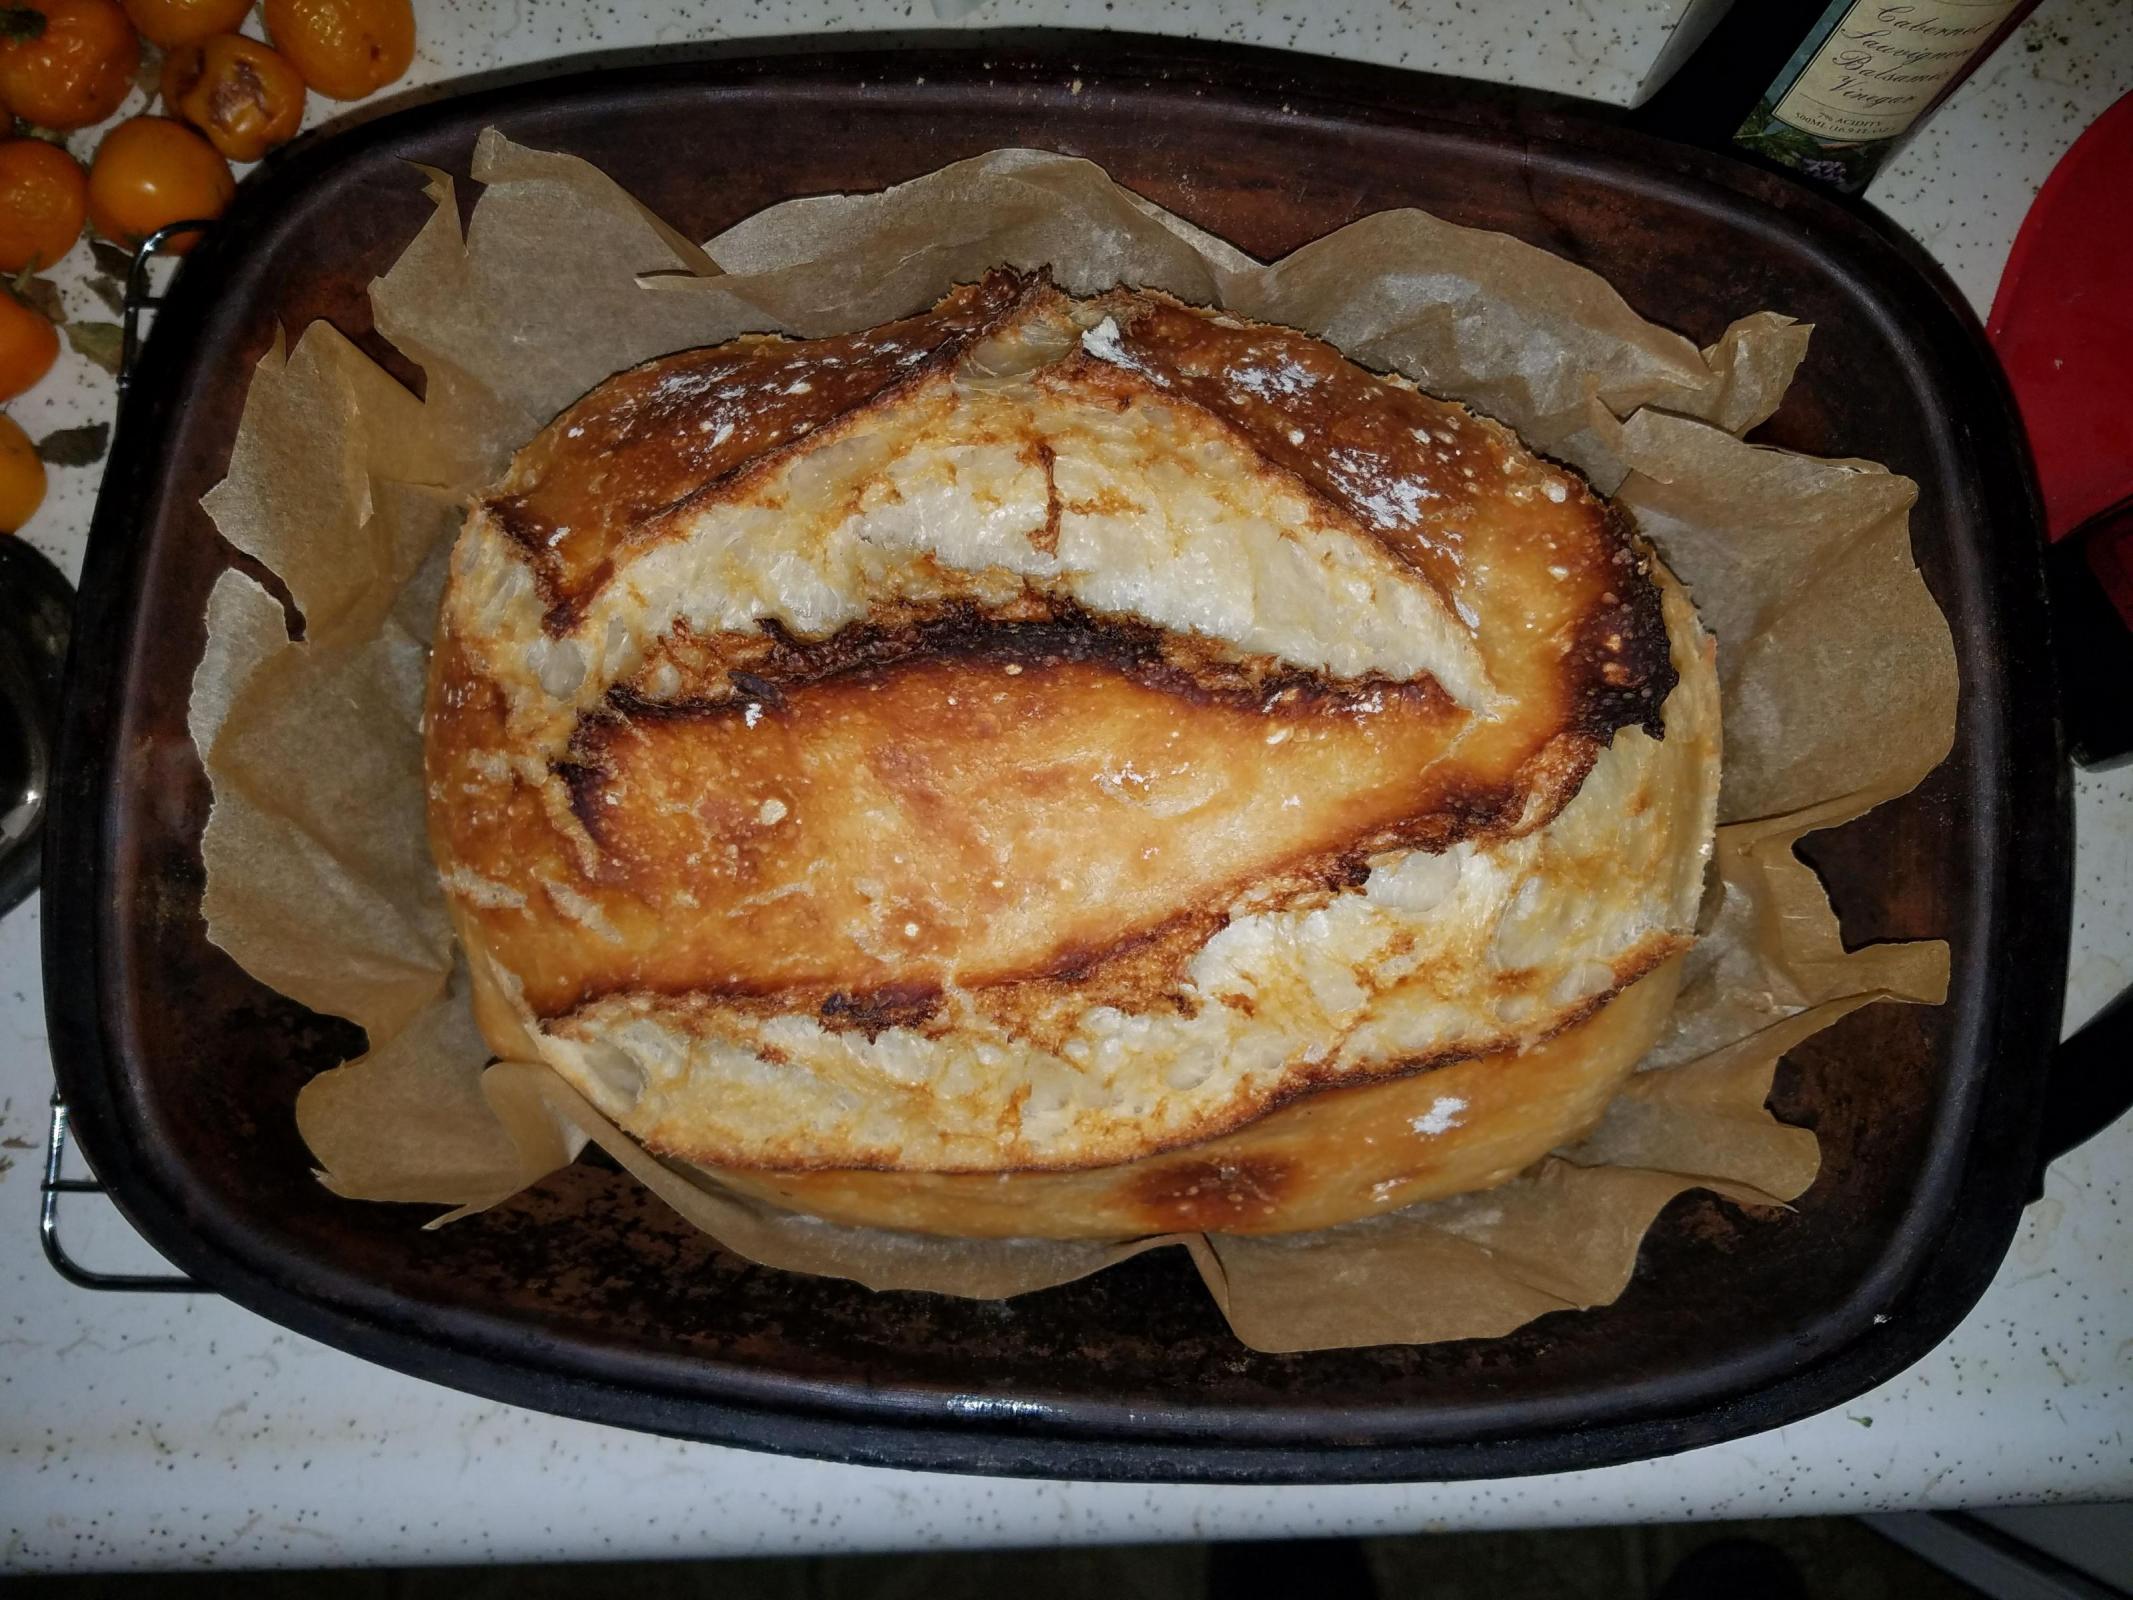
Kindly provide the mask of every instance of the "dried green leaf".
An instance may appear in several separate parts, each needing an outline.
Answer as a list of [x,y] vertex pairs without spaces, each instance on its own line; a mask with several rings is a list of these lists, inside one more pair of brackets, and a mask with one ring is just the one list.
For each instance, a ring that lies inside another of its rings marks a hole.
[[33,269],[26,267],[7,281],[9,290],[21,302],[56,324],[65,324],[67,317],[64,303],[57,285],[50,280],[37,275]]
[[0,40],[13,41],[28,41],[40,38],[45,31],[47,19],[42,11],[29,7],[11,7],[0,8]]
[[116,375],[120,368],[123,337],[121,328],[115,323],[93,321],[68,323],[64,330],[69,343],[75,351],[108,372]]
[[121,247],[105,239],[92,237],[90,247],[94,260],[100,270],[117,278],[123,283],[130,273],[134,258],[132,254]]
[[87,286],[102,304],[115,316],[122,315],[124,307],[124,284],[106,274],[99,274],[86,279]]
[[58,430],[36,442],[37,455],[47,464],[65,467],[87,467],[103,459],[109,445],[110,427],[105,422]]
[[164,56],[158,47],[144,39],[140,43],[140,61],[135,76],[135,85],[153,103],[160,90],[160,77]]

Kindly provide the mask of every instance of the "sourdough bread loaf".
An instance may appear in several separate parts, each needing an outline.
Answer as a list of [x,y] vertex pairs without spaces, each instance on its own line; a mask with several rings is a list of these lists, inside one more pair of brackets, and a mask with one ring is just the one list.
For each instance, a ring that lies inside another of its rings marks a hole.
[[1711,647],[1689,603],[1605,500],[1492,421],[1352,364],[1323,341],[1128,290],[1074,300],[1037,275],[999,271],[908,320],[833,339],[753,338],[667,357],[612,378],[555,419],[472,511],[452,556],[426,722],[432,841],[493,1049],[548,1063],[654,1152],[714,1167],[735,1187],[835,1219],[948,1233],[1112,1236],[1176,1227],[1305,1229],[1500,1181],[1590,1124],[1662,1024],[1693,928],[1714,822],[1720,735]]

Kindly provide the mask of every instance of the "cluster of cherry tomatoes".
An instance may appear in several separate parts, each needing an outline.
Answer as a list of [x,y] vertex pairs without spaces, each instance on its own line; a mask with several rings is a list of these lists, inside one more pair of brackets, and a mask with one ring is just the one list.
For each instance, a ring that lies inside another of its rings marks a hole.
[[[334,100],[359,99],[399,79],[413,57],[415,26],[411,0],[265,0],[260,9],[268,43],[242,34],[254,0],[0,0],[0,136],[0,196],[0,274],[35,274],[52,266],[74,246],[85,226],[127,251],[168,223],[217,217],[234,194],[230,162],[250,163],[297,134],[309,90]],[[0,292],[0,403],[24,393],[44,376],[58,354],[59,336],[49,317],[13,293]],[[0,414],[0,531],[16,530],[44,497],[44,465],[17,423]],[[155,81],[162,114],[134,116],[103,133],[85,170],[60,138],[110,119],[136,85],[147,88],[143,46],[162,53]]]

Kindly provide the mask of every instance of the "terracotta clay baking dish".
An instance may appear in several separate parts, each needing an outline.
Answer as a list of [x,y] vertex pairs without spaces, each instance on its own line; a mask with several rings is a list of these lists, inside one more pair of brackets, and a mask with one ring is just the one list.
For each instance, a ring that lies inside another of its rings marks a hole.
[[[89,544],[45,851],[45,967],[56,1070],[89,1158],[131,1221],[185,1271],[273,1320],[382,1363],[495,1398],[642,1429],[860,1462],[1003,1473],[1274,1482],[1489,1476],[1592,1466],[1730,1438],[1827,1408],[1908,1366],[1965,1315],[1998,1265],[2043,1161],[2122,1106],[2128,1083],[2100,1033],[2054,1067],[2070,906],[2071,819],[2046,627],[2037,503],[2018,425],[1974,322],[1923,254],[1881,222],[1769,174],[1639,137],[1593,107],[1456,81],[1254,51],[1055,34],[820,53],[766,49],[508,84],[404,110],[286,153],[188,260],[134,374]],[[1239,1346],[1176,1250],[1003,1304],[886,1293],[758,1268],[727,1255],[613,1168],[582,1161],[501,1208],[432,1233],[420,1208],[341,1202],[317,1184],[291,1115],[299,1084],[360,1048],[358,1033],[261,987],[204,939],[199,843],[210,797],[184,722],[209,587],[235,557],[197,504],[223,473],[252,367],[279,332],[325,317],[412,384],[420,378],[372,333],[365,289],[429,214],[412,160],[464,175],[476,135],[492,124],[524,144],[581,154],[695,239],[789,196],[881,187],[1000,145],[1064,150],[1264,259],[1373,211],[1406,204],[1529,240],[1605,275],[1640,313],[1706,344],[1742,311],[1777,307],[1817,327],[1788,401],[1755,437],[1812,454],[1869,457],[1919,481],[1915,556],[1953,629],[1964,683],[1954,754],[1913,793],[1806,843],[1853,940],[1945,938],[1954,980],[1945,1007],[1869,1005],[1792,1053],[1771,1104],[1820,1137],[1824,1175],[1787,1216],[1751,1215],[1703,1191],[1680,1198],[1651,1231],[1629,1291],[1606,1309],[1549,1316],[1498,1340],[1276,1356]]]

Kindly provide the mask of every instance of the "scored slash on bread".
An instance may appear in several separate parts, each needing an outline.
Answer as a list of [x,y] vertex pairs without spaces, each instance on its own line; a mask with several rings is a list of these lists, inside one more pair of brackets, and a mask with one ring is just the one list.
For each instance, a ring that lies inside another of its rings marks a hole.
[[[997,271],[910,320],[827,340],[744,339],[620,373],[555,419],[472,513],[453,557],[428,711],[432,836],[492,1045],[549,1061],[655,1150],[735,1168],[981,1175],[1113,1165],[1240,1128],[1308,1092],[1519,1049],[1562,1034],[1688,941],[1716,802],[1717,726],[1708,650],[1684,596],[1662,589],[1618,512],[1497,424],[1354,365],[1321,341],[1126,289],[1076,301],[1038,275]],[[1503,955],[1525,924],[1554,920],[1545,948]]]

